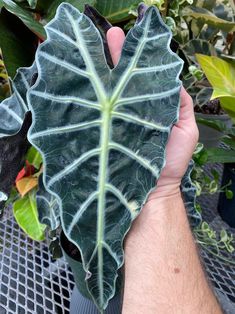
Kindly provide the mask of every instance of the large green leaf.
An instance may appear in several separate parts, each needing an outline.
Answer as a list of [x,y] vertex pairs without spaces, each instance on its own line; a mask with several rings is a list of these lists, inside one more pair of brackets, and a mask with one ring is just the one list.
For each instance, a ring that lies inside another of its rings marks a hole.
[[98,31],[88,18],[70,5],[64,4],[59,7],[56,18],[46,26],[48,38],[38,49],[36,59],[39,75],[36,85],[30,90],[28,97],[33,115],[34,124],[29,135],[30,142],[42,152],[44,163],[44,182],[46,189],[57,195],[60,205],[60,216],[63,229],[67,237],[80,249],[84,268],[87,274],[87,286],[94,300],[100,309],[105,308],[115,292],[114,288],[118,269],[123,265],[123,239],[130,227],[132,221],[136,217],[154,186],[165,163],[165,148],[172,126],[178,118],[181,82],[179,80],[179,74],[182,68],[182,62],[170,49],[171,34],[162,21],[157,9],[153,7],[148,9],[141,23],[137,24],[127,35],[119,64],[112,71],[107,65],[104,54],[102,39]]
[[44,39],[46,35],[45,32],[43,25],[38,22],[30,12],[23,8],[19,5],[14,2],[15,1],[9,0],[0,0],[0,6],[4,6],[7,10],[18,17],[30,30],[36,34],[39,38]]
[[235,23],[230,21],[228,21],[218,17],[214,14],[207,10],[203,8],[190,7],[186,7],[188,8],[185,8],[182,14],[186,17],[191,17],[197,20],[203,24],[201,25],[207,24],[217,29],[227,32],[234,32],[235,30]]
[[220,100],[222,108],[226,111],[232,120],[234,124],[235,122],[235,96],[230,96],[228,97],[221,97]]
[[13,210],[14,216],[19,226],[34,240],[35,240],[39,241],[44,240],[45,236],[44,233],[45,229],[45,225],[40,224],[39,220],[38,219],[38,214],[37,210],[36,201],[35,191],[33,191],[29,193],[24,197],[16,201],[13,206]]
[[227,62],[224,60],[217,57],[212,57],[204,55],[198,54],[197,53],[196,57],[212,86],[214,90],[212,97],[212,99],[222,97],[235,96],[235,68],[232,64]]
[[[65,1],[61,0],[53,0],[52,2],[51,0],[51,5],[48,7],[47,12],[44,18],[48,21],[54,18],[57,9],[59,5],[63,2]],[[96,3],[96,0],[67,0],[66,3],[68,3],[72,5],[78,9],[82,12],[84,11],[85,4],[88,4],[92,6]]]
[[235,163],[235,154],[234,150],[226,150],[222,148],[210,148],[206,150],[206,151],[208,155],[207,159],[207,163]]
[[208,126],[220,132],[226,132],[228,130],[226,124],[219,120],[210,120],[207,118],[202,118],[196,117],[196,121],[201,124]]
[[8,10],[3,9],[0,13],[0,47],[2,51],[4,62],[8,75],[13,79],[16,73],[16,70],[20,67],[26,66],[30,66],[33,62],[37,43],[37,37],[31,32],[28,29],[19,19],[7,11]]
[[235,69],[234,65],[228,62],[217,57],[212,57],[198,54],[196,57],[212,86],[214,90],[213,92],[212,99],[220,98],[222,107],[230,116],[235,123]]
[[109,21],[113,23],[122,21],[128,19],[130,10],[133,5],[137,5],[140,1],[136,0],[118,0],[120,1],[112,0],[107,1],[105,0],[97,0],[96,4],[95,6],[100,13],[106,17]]

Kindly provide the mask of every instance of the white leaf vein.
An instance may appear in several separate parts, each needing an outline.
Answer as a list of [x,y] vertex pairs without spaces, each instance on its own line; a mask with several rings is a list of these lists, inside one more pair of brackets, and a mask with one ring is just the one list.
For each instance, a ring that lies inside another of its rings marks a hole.
[[86,122],[78,124],[63,126],[64,127],[49,128],[49,129],[32,134],[31,139],[35,139],[40,137],[49,136],[53,135],[66,133],[80,131],[80,130],[84,130],[89,128],[96,127],[101,125],[101,120],[93,120],[95,121]]
[[88,71],[81,70],[81,69],[66,61],[51,55],[47,53],[40,50],[39,54],[38,52],[38,57],[42,57],[47,60],[57,65],[65,68],[68,69],[76,74],[87,77],[88,78],[90,77],[90,73],[86,72]]
[[24,123],[23,122],[23,119],[19,118],[21,117],[15,113],[16,112],[12,110],[2,102],[0,105],[0,109],[3,109],[4,110],[13,118],[20,124]]
[[166,127],[164,126],[160,123],[151,122],[144,119],[139,118],[133,115],[134,116],[129,115],[129,114],[113,111],[112,113],[112,117],[120,118],[121,119],[127,122],[138,124],[147,128],[148,128],[161,131],[162,132],[169,132],[169,127]]
[[124,98],[120,98],[119,101],[117,101],[114,108],[116,108],[120,106],[123,106],[127,104],[132,104],[138,102],[148,101],[159,99],[161,99],[165,97],[170,97],[179,92],[180,86],[177,86],[176,88],[166,91],[159,93],[148,94],[136,96]]
[[78,158],[73,161],[69,166],[65,167],[62,171],[58,172],[55,176],[51,177],[47,184],[48,188],[49,188],[56,182],[60,180],[72,172],[84,162],[88,160],[88,159],[97,155],[100,153],[100,148],[96,149],[94,149],[87,152],[83,154]]
[[65,103],[76,103],[81,106],[93,109],[101,110],[101,106],[97,103],[90,101],[77,97],[64,96],[60,95],[54,95],[46,92],[42,92],[34,90],[32,90],[31,93],[31,95],[33,95],[37,96],[41,98],[47,99],[58,102]]
[[68,235],[70,235],[75,225],[77,224],[84,213],[88,208],[92,202],[93,202],[97,199],[98,195],[98,191],[96,191],[92,193],[80,207],[76,214],[74,216],[71,223],[70,224],[67,231]]
[[150,161],[149,160],[142,157],[136,153],[120,144],[112,142],[109,144],[109,148],[112,149],[116,150],[124,154],[134,160],[146,169],[148,169],[152,174],[154,176],[157,178],[158,178],[160,172],[158,171],[160,170],[153,166],[152,166]]

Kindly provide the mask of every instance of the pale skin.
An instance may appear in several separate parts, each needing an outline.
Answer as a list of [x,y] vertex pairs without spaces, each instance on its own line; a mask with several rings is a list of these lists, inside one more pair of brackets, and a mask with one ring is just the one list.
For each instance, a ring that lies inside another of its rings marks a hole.
[[[124,293],[122,314],[222,314],[221,309],[209,285],[201,264],[190,228],[180,190],[180,184],[198,140],[198,131],[194,116],[192,99],[182,87],[181,94],[181,105],[179,122],[173,128],[166,150],[166,165],[157,184],[155,191],[151,194],[141,213],[134,223],[125,243],[125,276]],[[107,34],[108,42],[114,65],[118,63],[125,38],[123,31],[117,27],[112,27]]]

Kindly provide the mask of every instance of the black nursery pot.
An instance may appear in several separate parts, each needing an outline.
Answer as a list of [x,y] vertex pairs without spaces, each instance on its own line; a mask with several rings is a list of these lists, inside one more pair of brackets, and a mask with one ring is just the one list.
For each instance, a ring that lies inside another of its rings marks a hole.
[[[73,273],[75,282],[75,286],[71,297],[70,304],[70,314],[99,314],[98,310],[91,298],[86,286],[86,280],[85,282],[86,274],[82,265],[81,256],[79,251],[75,245],[68,240],[62,231],[60,240],[64,256],[70,267]],[[105,311],[105,314],[121,314],[121,296],[122,278],[122,274],[120,270],[116,285],[116,293],[114,297],[109,301],[109,304]]]
[[235,165],[234,163],[232,164],[225,164],[224,169],[222,181],[222,186],[225,186],[230,180],[232,183],[230,187],[229,185],[229,189],[233,191],[234,195],[234,196],[231,200],[226,198],[226,197],[225,193],[221,193],[220,195],[218,207],[218,211],[222,219],[231,227],[235,228]]

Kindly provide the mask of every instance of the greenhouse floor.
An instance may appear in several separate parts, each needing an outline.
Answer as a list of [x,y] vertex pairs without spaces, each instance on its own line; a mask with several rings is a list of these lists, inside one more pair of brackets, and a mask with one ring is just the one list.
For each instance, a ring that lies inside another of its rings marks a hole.
[[[13,217],[8,214],[3,217],[0,223],[0,314],[69,314],[69,301],[74,285],[73,276],[64,259],[54,260],[52,259],[48,250],[46,242],[37,243],[31,240],[20,230]],[[207,273],[222,305],[226,314],[235,314],[235,266],[231,266],[212,255],[205,250],[201,250],[201,255],[204,260]],[[218,197],[216,196],[201,198],[200,202],[204,211],[204,219],[216,230],[221,230],[222,227],[235,234],[235,231],[228,227],[219,217],[216,212]]]

